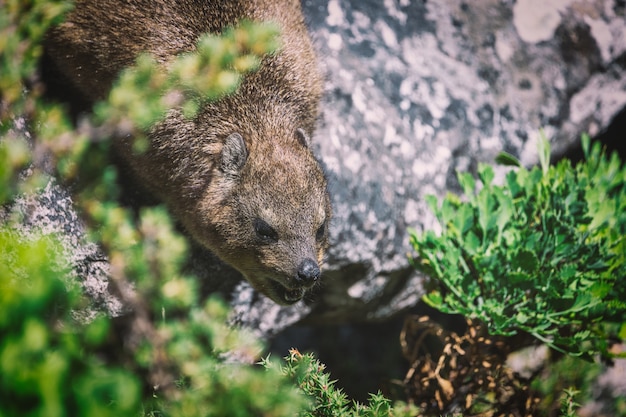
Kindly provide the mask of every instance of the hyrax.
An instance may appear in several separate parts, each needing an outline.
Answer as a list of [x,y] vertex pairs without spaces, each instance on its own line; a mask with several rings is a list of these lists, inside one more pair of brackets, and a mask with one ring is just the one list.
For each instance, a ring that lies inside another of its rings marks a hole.
[[236,93],[206,105],[195,119],[187,119],[175,108],[149,132],[149,149],[143,155],[133,152],[130,139],[116,139],[114,146],[140,183],[163,200],[191,236],[241,272],[253,286],[279,304],[287,305],[297,302],[319,279],[321,262],[328,243],[328,227],[331,211],[325,176],[309,145],[317,114],[322,88],[322,80],[304,23],[298,0],[79,0],[64,22],[48,33],[45,52],[58,72],[64,74],[89,102],[105,98],[120,69],[132,65],[138,54],[149,51],[164,66],[177,54],[194,50],[198,37],[207,32],[218,33],[243,19],[275,22],[281,29],[281,50],[265,57],[257,71],[246,76]]

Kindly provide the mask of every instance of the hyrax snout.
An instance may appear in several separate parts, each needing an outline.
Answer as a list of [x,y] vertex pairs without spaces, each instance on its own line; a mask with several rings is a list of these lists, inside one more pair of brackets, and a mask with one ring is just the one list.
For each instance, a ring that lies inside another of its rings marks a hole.
[[246,76],[236,93],[206,104],[194,119],[186,118],[175,108],[149,131],[149,150],[139,154],[133,151],[131,138],[116,138],[114,144],[117,152],[139,182],[166,203],[191,236],[241,272],[253,286],[279,304],[293,304],[320,280],[322,262],[328,243],[328,228],[331,212],[326,178],[310,147],[310,139],[315,125],[322,88],[322,80],[301,13],[299,0],[79,0],[65,21],[47,35],[46,52],[57,72],[63,73],[88,101],[96,101],[106,96],[116,75],[142,52],[152,53],[164,65],[176,55],[194,50],[198,37],[205,32],[218,33],[242,20],[273,21],[280,27],[282,48],[264,58],[258,70]]

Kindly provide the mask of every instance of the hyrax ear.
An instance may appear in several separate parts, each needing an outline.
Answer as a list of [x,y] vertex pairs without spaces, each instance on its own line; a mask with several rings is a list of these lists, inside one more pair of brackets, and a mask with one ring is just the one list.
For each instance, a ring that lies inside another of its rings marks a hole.
[[299,142],[304,146],[308,148],[310,145],[310,139],[308,135],[304,129],[300,128],[297,128],[299,129],[296,129],[296,136]]
[[238,133],[231,133],[225,140],[221,156],[221,169],[225,174],[237,176],[245,164],[248,154],[243,137]]

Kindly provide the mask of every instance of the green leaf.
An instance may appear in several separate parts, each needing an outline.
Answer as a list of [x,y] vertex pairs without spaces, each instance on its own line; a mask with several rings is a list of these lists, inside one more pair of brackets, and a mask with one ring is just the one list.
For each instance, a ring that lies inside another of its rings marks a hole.
[[599,259],[594,262],[588,265],[587,268],[590,270],[596,270],[603,271],[608,269],[608,262],[602,259]]
[[517,321],[521,324],[524,324],[528,322],[530,318],[528,315],[523,312],[519,312],[515,317]]
[[453,220],[454,224],[462,236],[474,225],[474,216],[473,209],[468,205],[464,204],[459,207]]
[[574,339],[576,339],[580,341],[586,341],[589,337],[591,334],[592,333],[588,330],[584,330],[586,331],[581,331],[574,334]]
[[509,153],[505,152],[501,152],[496,156],[495,161],[497,163],[504,166],[509,166],[520,167],[522,166],[520,161],[514,156]]
[[548,173],[550,164],[550,143],[545,136],[543,132],[540,133],[540,138],[537,145],[538,147],[538,152],[540,164],[543,173],[546,174]]
[[614,202],[605,195],[603,200],[595,206],[593,211],[589,213],[592,219],[591,223],[589,225],[589,229],[597,229],[606,224],[611,222],[614,217],[616,212],[615,209]]
[[507,274],[507,279],[509,283],[516,287],[524,290],[532,287],[534,283],[534,276],[522,271],[512,271]]
[[485,241],[488,237],[490,232],[497,223],[497,215],[494,211],[495,203],[492,193],[484,187],[479,193],[476,200],[478,211],[478,221],[482,231],[483,241]]
[[496,213],[497,217],[496,224],[498,228],[498,235],[501,235],[503,231],[507,226],[511,222],[514,211],[514,204],[509,195],[505,191],[505,189],[497,187],[499,188],[494,188],[493,193],[497,200],[498,206]]
[[443,299],[440,292],[438,291],[434,291],[432,292],[423,296],[423,300],[431,307],[439,309],[443,307]]
[[446,198],[443,202],[440,210],[441,220],[444,226],[454,222],[457,218],[457,213],[456,206],[450,198]]
[[464,246],[468,253],[473,254],[477,252],[477,251],[481,246],[481,242],[479,238],[473,231],[469,231],[465,236],[464,242]]
[[583,133],[581,136],[581,144],[583,152],[584,157],[588,160],[590,156],[589,152],[590,146],[590,137],[587,133]]
[[437,215],[437,214],[439,210],[439,203],[437,197],[433,195],[425,195],[425,200],[428,206],[433,213]]
[[457,176],[459,183],[461,186],[465,195],[469,197],[473,196],[475,189],[475,183],[474,179],[471,174],[467,173],[458,173]]
[[480,163],[478,166],[478,175],[481,181],[486,188],[487,188],[491,185],[495,175],[494,174],[493,167],[487,164]]
[[576,312],[589,309],[591,307],[597,304],[598,300],[594,298],[591,294],[583,293],[577,296],[574,303],[568,310],[569,313]]

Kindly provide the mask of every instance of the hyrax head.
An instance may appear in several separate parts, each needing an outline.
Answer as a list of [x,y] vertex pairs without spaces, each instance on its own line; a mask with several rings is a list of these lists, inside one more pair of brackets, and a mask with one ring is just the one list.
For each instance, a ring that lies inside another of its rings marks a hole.
[[320,268],[328,242],[328,229],[331,211],[326,179],[320,166],[310,149],[307,134],[301,129],[294,129],[286,133],[287,137],[256,140],[252,136],[259,133],[232,132],[225,137],[211,185],[201,204],[210,233],[198,237],[220,257],[240,271],[253,286],[279,304],[286,305],[292,304],[302,299],[306,291],[316,284],[320,278]]

